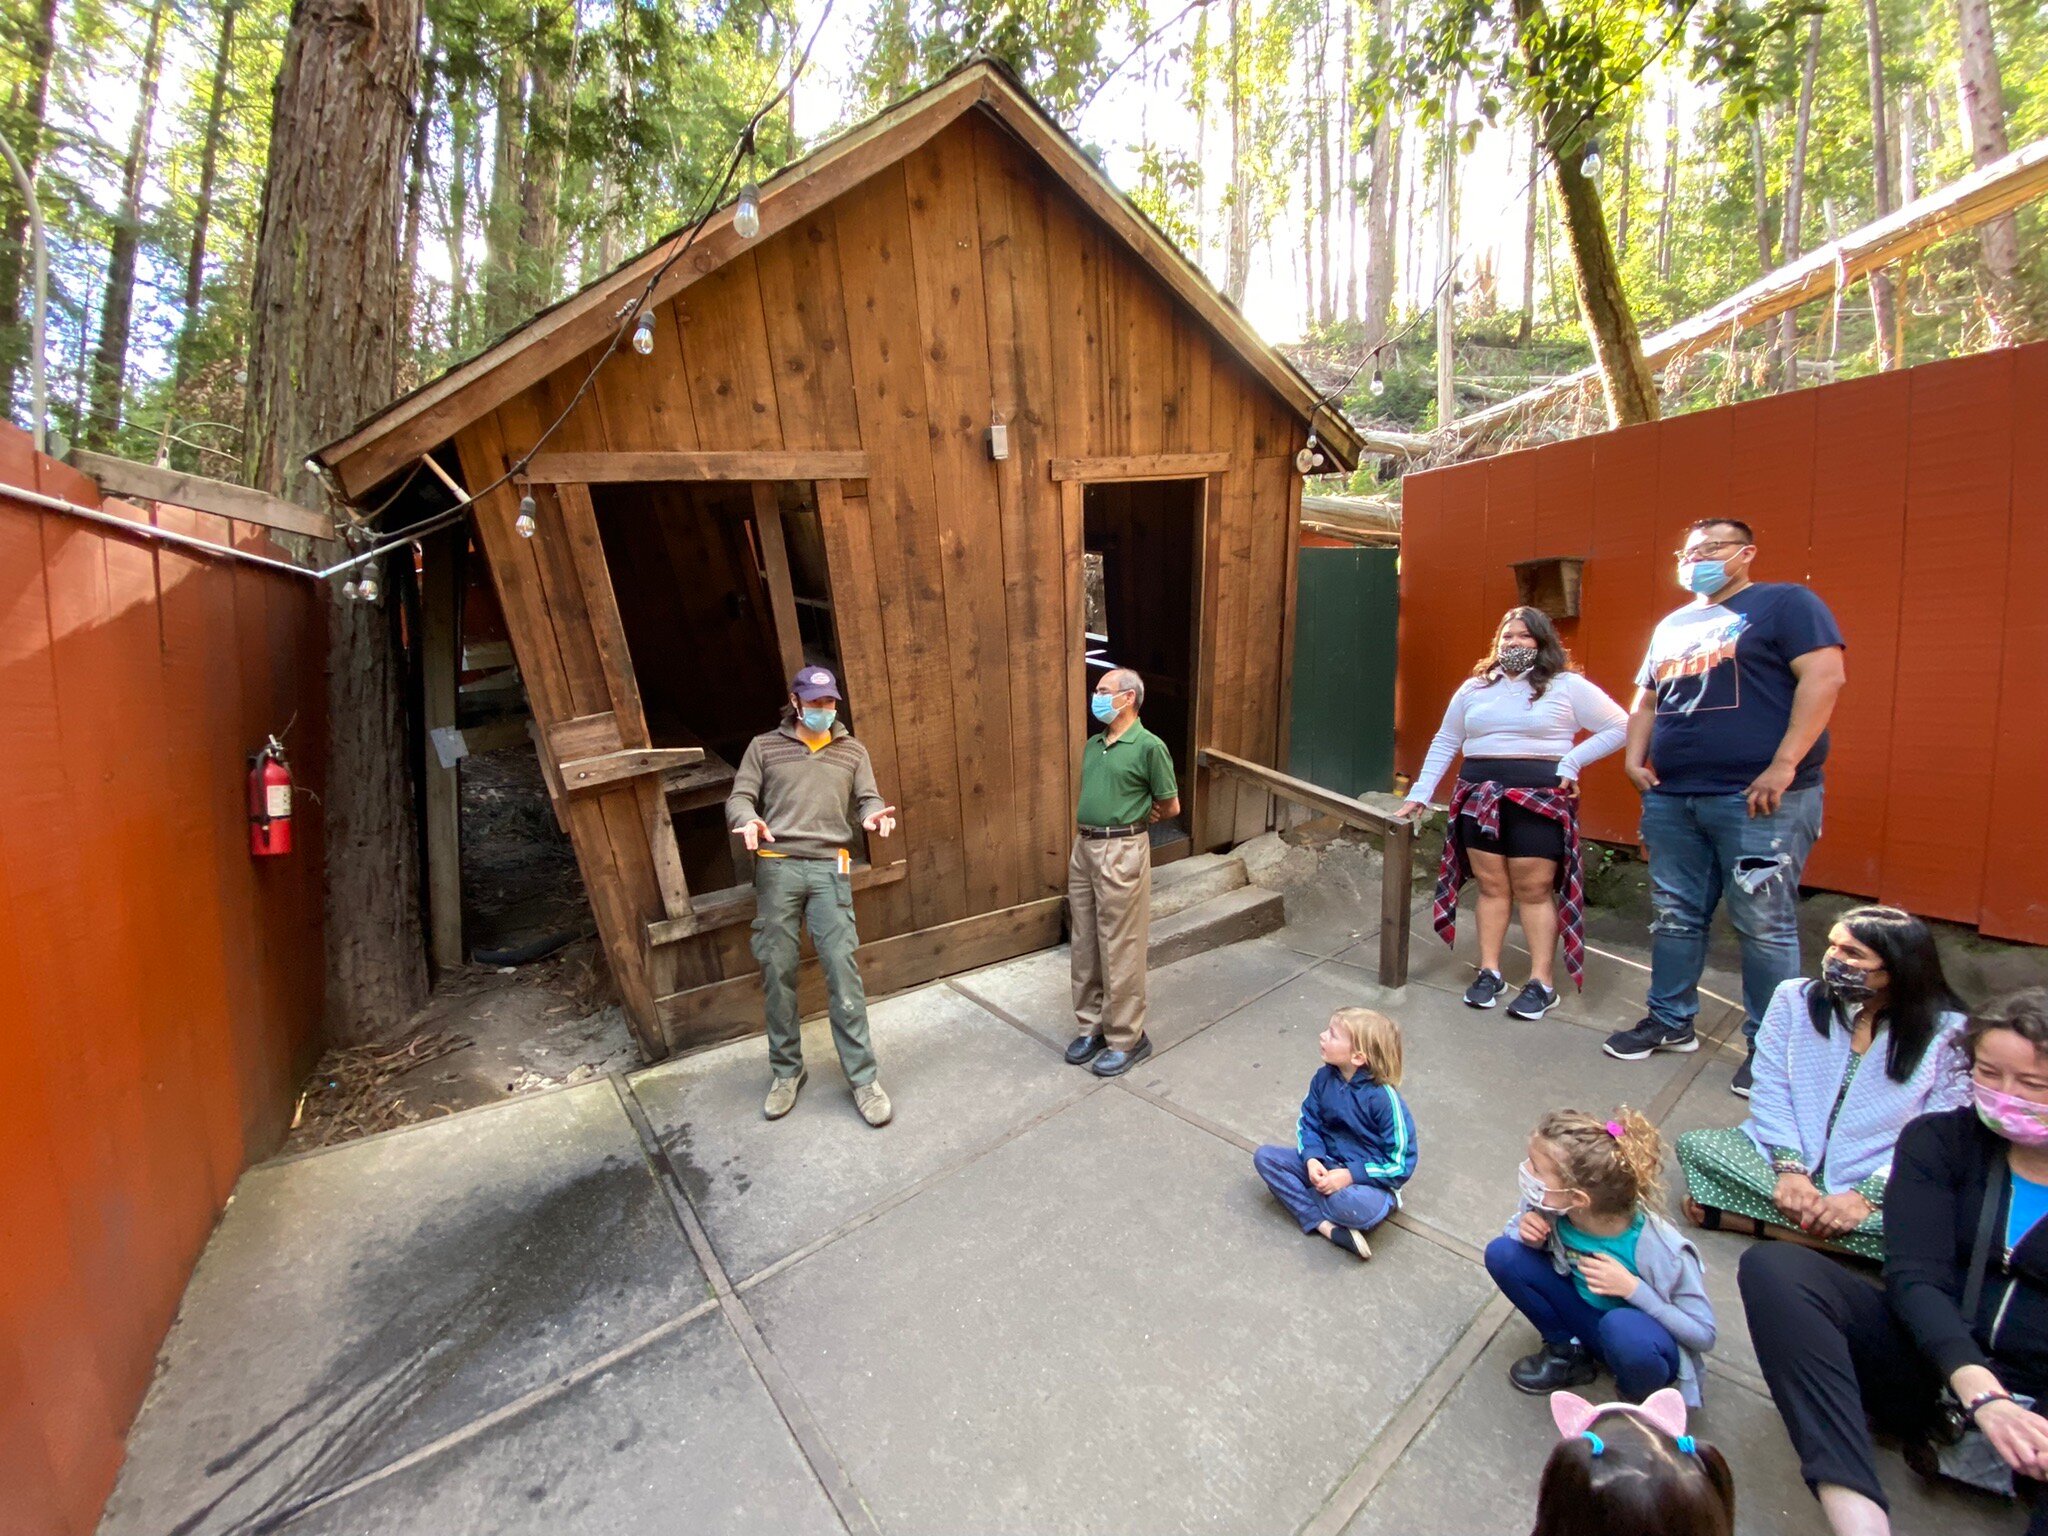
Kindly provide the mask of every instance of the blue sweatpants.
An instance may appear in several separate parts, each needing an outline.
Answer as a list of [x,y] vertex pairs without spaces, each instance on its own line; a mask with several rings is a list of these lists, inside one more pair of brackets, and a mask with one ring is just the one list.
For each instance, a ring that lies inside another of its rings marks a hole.
[[1386,1220],[1396,1207],[1395,1196],[1378,1186],[1353,1183],[1332,1196],[1321,1195],[1307,1179],[1305,1158],[1293,1146],[1263,1145],[1253,1155],[1254,1166],[1277,1199],[1297,1221],[1304,1233],[1313,1232],[1325,1221],[1341,1227],[1367,1232]]
[[1485,1265],[1502,1293],[1535,1325],[1547,1343],[1580,1342],[1611,1371],[1620,1395],[1636,1403],[1676,1380],[1680,1363],[1679,1347],[1666,1328],[1645,1313],[1626,1303],[1607,1311],[1594,1306],[1585,1299],[1571,1276],[1557,1274],[1548,1250],[1529,1247],[1513,1235],[1501,1235],[1485,1251]]

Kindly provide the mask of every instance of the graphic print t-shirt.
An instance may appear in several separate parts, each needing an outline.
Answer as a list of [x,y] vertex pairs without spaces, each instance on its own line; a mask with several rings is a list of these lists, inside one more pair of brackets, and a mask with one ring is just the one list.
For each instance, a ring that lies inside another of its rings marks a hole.
[[[1770,764],[1786,729],[1797,683],[1790,662],[1808,652],[1845,643],[1827,606],[1807,588],[1793,583],[1760,583],[1749,586],[1722,603],[1683,607],[1659,622],[1636,682],[1657,695],[1650,754],[1662,792],[1676,794],[1740,793]],[[1830,746],[1824,731],[1803,759],[1791,787],[1799,790],[1817,784]]]

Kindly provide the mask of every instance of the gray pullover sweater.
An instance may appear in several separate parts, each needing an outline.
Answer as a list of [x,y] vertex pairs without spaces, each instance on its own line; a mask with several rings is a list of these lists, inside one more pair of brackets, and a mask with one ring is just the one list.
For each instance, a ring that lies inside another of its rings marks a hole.
[[779,728],[753,738],[740,762],[726,806],[727,826],[734,831],[757,819],[767,823],[775,842],[762,845],[771,852],[797,858],[836,858],[841,849],[859,852],[858,822],[887,807],[877,787],[867,749],[836,723],[829,743],[813,753],[797,735],[793,718],[786,710]]

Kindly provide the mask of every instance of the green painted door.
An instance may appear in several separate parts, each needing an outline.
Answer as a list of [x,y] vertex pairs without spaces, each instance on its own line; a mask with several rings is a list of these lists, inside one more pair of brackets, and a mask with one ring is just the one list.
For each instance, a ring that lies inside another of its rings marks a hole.
[[1391,788],[1394,742],[1394,698],[1398,613],[1397,550],[1382,548],[1304,548],[1297,551],[1300,563],[1293,675],[1290,774],[1348,795]]

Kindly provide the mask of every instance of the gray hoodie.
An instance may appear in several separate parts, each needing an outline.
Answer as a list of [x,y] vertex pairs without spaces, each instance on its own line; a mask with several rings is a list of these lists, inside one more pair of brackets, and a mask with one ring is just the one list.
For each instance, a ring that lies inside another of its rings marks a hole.
[[[1704,1265],[1696,1248],[1665,1217],[1647,1211],[1635,1252],[1638,1279],[1642,1282],[1627,1303],[1664,1326],[1679,1346],[1681,1355],[1677,1385],[1689,1408],[1701,1406],[1700,1383],[1704,1355],[1712,1350],[1717,1336],[1714,1313],[1704,1285]],[[1572,1269],[1550,1213],[1538,1212],[1550,1218],[1551,1230],[1545,1245],[1557,1273],[1570,1276]],[[1517,1230],[1522,1214],[1534,1208],[1521,1203],[1505,1228],[1505,1235],[1520,1242]]]

